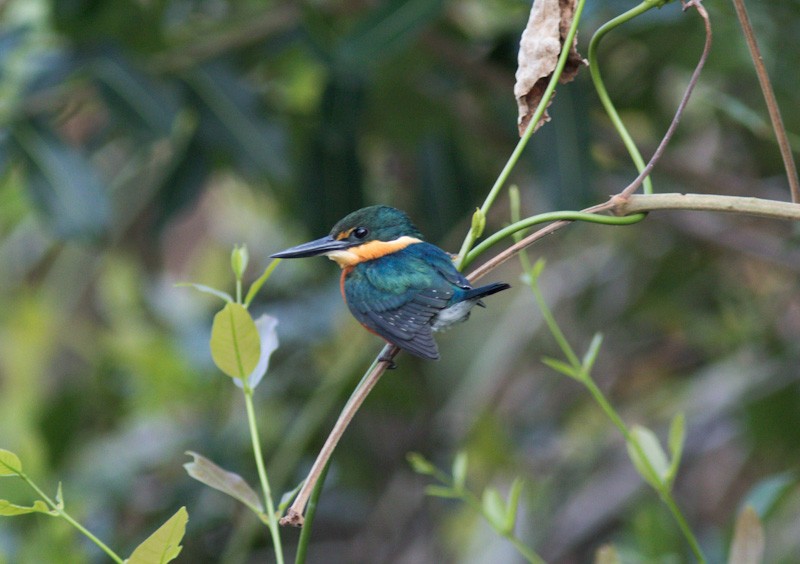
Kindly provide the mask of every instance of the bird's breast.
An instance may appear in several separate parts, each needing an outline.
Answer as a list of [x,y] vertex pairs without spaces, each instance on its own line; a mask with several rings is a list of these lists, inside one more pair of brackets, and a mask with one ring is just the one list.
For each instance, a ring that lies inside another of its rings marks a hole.
[[346,290],[345,286],[347,281],[347,278],[353,268],[352,266],[346,266],[342,268],[340,280],[340,290],[342,297],[346,303],[348,302],[346,294]]

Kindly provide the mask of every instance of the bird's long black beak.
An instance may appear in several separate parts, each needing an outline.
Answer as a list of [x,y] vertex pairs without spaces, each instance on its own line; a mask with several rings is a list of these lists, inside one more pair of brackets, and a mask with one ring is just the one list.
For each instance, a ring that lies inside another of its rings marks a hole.
[[337,240],[329,235],[325,237],[295,246],[280,252],[272,254],[270,258],[301,258],[321,255],[325,253],[337,250],[343,250],[353,245],[349,242],[344,240]]

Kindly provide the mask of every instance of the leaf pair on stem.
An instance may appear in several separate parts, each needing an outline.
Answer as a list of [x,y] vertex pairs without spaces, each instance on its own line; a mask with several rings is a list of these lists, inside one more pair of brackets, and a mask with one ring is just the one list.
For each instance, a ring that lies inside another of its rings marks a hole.
[[66,510],[60,482],[54,499],[48,496],[23,472],[21,459],[10,450],[0,449],[0,477],[18,477],[28,484],[40,497],[29,506],[14,504],[6,500],[0,500],[0,516],[10,517],[33,513],[41,513],[49,516],[62,518],[78,530],[101,549],[117,564],[165,564],[177,558],[182,549],[181,544],[188,519],[188,512],[182,507],[158,529],[134,549],[128,559],[123,559],[98,538],[73,518]]

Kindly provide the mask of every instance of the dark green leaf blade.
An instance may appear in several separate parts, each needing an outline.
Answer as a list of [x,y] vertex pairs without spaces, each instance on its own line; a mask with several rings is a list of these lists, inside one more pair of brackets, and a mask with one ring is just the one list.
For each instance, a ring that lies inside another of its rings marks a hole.
[[49,227],[60,237],[97,238],[103,235],[111,224],[111,207],[107,188],[87,159],[79,151],[64,144],[53,136],[30,127],[19,127],[14,136],[28,160],[28,184],[35,204],[44,216]]

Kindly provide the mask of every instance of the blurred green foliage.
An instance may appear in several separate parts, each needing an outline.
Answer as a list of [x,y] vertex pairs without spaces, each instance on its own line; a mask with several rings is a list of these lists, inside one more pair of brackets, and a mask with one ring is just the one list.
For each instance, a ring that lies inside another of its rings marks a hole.
[[[20,454],[30,475],[49,492],[61,480],[74,517],[124,555],[185,504],[190,516],[180,562],[264,562],[271,553],[268,536],[252,515],[185,475],[186,450],[196,450],[256,483],[241,395],[213,366],[207,344],[216,298],[173,286],[181,280],[228,288],[230,248],[240,242],[250,248],[250,281],[263,272],[269,253],[326,232],[337,219],[363,204],[388,203],[407,210],[431,240],[453,251],[516,141],[513,81],[518,41],[530,4],[514,0],[265,3],[248,0],[5,0],[0,7],[0,446]],[[593,374],[628,424],[642,423],[665,439],[672,415],[685,412],[687,442],[674,493],[712,561],[723,561],[739,505],[752,498],[764,518],[768,562],[793,562],[800,549],[797,535],[800,404],[800,239],[795,226],[733,216],[664,212],[625,229],[577,224],[531,250],[549,258],[542,285],[546,299],[578,351],[601,329],[606,337]],[[526,479],[516,534],[550,562],[588,561],[603,543],[613,542],[624,561],[682,562],[689,554],[674,523],[630,465],[622,440],[579,386],[540,364],[555,349],[515,265],[495,274],[519,287],[440,339],[443,361],[428,364],[405,356],[376,388],[338,448],[317,513],[309,562],[513,562],[517,553],[465,507],[424,497],[425,482],[408,467],[405,453],[417,450],[442,468],[463,448],[477,492],[491,485],[506,494],[516,475]],[[338,268],[312,259],[281,265],[250,309],[276,315],[282,345],[255,397],[262,441],[276,498],[303,478],[341,405],[380,345],[348,316],[338,295]],[[729,1],[709,0],[715,47],[699,88],[654,179],[656,191],[703,192],[788,199],[786,185],[752,66]],[[583,72],[574,83],[559,87],[548,124],[537,133],[513,177],[528,213],[594,204],[625,185],[635,175]],[[660,139],[703,44],[700,20],[671,3],[610,34],[599,53],[608,88],[645,156]],[[748,4],[789,133],[800,132],[796,63],[800,56],[800,4],[784,0]],[[57,520],[30,516],[0,521],[0,563],[101,562],[104,556]],[[585,45],[592,30],[633,4],[615,0],[588,4],[579,44]],[[5,478],[1,497],[30,504],[25,486]],[[488,219],[488,232],[509,221],[500,201]],[[285,530],[289,556],[298,533]]]

